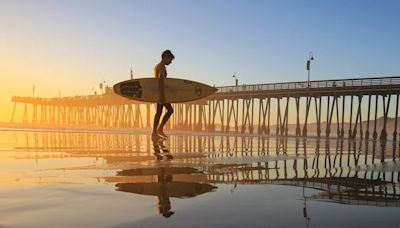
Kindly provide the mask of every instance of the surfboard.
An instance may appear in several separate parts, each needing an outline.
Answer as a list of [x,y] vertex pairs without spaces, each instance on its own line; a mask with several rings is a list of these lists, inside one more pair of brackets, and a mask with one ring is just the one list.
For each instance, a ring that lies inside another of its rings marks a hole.
[[[164,81],[164,85],[165,103],[175,103],[192,101],[204,98],[216,92],[218,90],[214,87],[212,87],[205,84],[193,81],[175,78],[165,78]],[[124,81],[117,83],[113,87],[115,93],[121,96],[131,99],[144,102],[150,102],[154,103],[159,102],[160,97],[159,84],[159,80],[156,78],[141,78]]]

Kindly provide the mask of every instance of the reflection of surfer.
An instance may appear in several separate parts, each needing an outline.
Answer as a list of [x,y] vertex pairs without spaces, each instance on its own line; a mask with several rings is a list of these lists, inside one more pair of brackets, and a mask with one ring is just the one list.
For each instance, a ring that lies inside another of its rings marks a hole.
[[152,137],[153,146],[154,150],[154,155],[156,156],[157,160],[162,160],[164,155],[168,160],[172,160],[173,158],[173,157],[170,153],[168,149],[165,145],[164,142],[165,138],[162,138]]
[[171,209],[171,204],[170,199],[168,195],[167,183],[171,182],[172,180],[172,175],[169,175],[171,174],[166,175],[165,168],[161,168],[160,170],[160,174],[158,176],[158,183],[160,183],[160,189],[158,197],[158,212],[167,218],[174,214],[174,213]]
[[[154,76],[159,79],[159,85],[160,99],[158,103],[157,101],[157,108],[156,113],[154,119],[152,136],[155,137],[161,136],[162,137],[166,137],[165,133],[163,131],[164,126],[170,117],[173,113],[173,109],[171,104],[169,103],[165,103],[164,84],[164,80],[167,76],[167,74],[166,65],[170,64],[174,58],[174,56],[170,50],[167,50],[162,53],[162,58],[161,62],[156,65],[154,69]],[[167,112],[164,116],[162,120],[160,126],[159,124],[160,118],[162,114],[163,107],[167,108]]]
[[161,149],[160,151],[159,143],[157,138],[152,137],[153,146],[154,150],[154,155],[156,156],[157,160],[162,160]]

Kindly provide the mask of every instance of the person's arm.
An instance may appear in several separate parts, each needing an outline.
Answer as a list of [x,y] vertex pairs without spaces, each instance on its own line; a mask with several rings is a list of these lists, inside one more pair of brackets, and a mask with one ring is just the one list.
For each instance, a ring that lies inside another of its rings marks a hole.
[[160,67],[157,70],[158,81],[160,96],[159,103],[161,103],[161,104],[165,102],[165,98],[164,85],[164,80],[166,76],[166,70],[164,68]]
[[159,77],[158,80],[159,78],[159,83],[160,99],[159,101],[161,104],[165,102],[164,84],[164,77]]

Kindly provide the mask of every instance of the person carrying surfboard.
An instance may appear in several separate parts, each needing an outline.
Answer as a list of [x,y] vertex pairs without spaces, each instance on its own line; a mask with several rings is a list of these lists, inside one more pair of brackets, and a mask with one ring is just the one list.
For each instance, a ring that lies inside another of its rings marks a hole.
[[[166,66],[170,64],[175,57],[170,50],[165,50],[160,57],[162,57],[161,62],[156,65],[154,69],[154,75],[159,81],[159,85],[160,99],[157,103],[157,107],[156,112],[154,119],[152,137],[167,137],[163,130],[166,123],[170,117],[173,113],[173,109],[171,103],[165,103],[164,84],[164,80],[167,76]],[[161,115],[162,115],[163,107],[167,108],[167,112],[164,116],[160,125],[159,123]]]

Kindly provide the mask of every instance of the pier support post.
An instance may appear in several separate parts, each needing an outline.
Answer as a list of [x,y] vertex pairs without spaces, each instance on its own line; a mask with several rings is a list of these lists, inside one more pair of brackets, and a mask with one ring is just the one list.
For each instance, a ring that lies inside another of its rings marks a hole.
[[371,95],[369,95],[368,98],[368,105],[367,120],[367,124],[365,136],[366,141],[368,141],[369,137],[369,133],[370,117],[370,113],[371,99]]
[[346,96],[344,95],[343,94],[342,109],[342,116],[341,120],[342,118],[341,124],[340,137],[343,138],[344,136],[344,130],[345,116],[344,118],[345,110],[345,100]]
[[279,136],[280,134],[280,126],[281,118],[280,103],[280,99],[282,99],[278,97],[277,100],[277,115],[276,130],[276,135]]
[[271,98],[269,96],[268,99],[268,106],[267,104],[268,110],[267,125],[267,132],[266,132],[269,136],[270,134],[270,108],[271,110],[270,106],[271,102]]
[[302,136],[304,137],[307,136],[307,129],[308,119],[309,113],[311,102],[311,97],[309,96],[307,96],[306,101],[306,107],[305,122],[303,128],[303,132]]
[[361,111],[362,97],[360,94],[358,97],[358,107],[355,121],[355,125],[353,130],[353,134],[352,138],[356,138],[357,134],[357,128],[359,122],[360,124],[360,136],[361,140],[363,136],[362,128],[362,124]]
[[296,136],[300,136],[301,135],[300,124],[300,116],[299,109],[300,103],[300,99],[299,97],[295,97],[296,107],[297,118],[296,121]]
[[352,123],[353,107],[353,95],[351,95],[350,106],[350,115],[349,124],[348,137],[351,138],[352,138],[353,134],[352,133]]
[[398,117],[398,112],[399,98],[399,94],[397,94],[396,97],[396,101],[395,116],[395,125],[393,135],[393,140],[394,142],[397,141],[397,133]]
[[386,128],[387,122],[388,113],[390,104],[391,97],[389,94],[388,99],[386,104],[385,99],[387,95],[382,95],[383,103],[383,108],[384,114],[383,119],[384,123],[383,124],[383,128],[381,132],[380,138],[382,141],[386,141],[387,137],[387,132]]
[[316,116],[317,124],[317,136],[320,137],[321,135],[321,103],[322,97],[314,97],[315,105]]
[[375,116],[374,125],[373,136],[374,142],[377,138],[377,133],[376,129],[377,123],[377,115],[378,105],[378,101],[379,95],[376,95],[375,100]]
[[[330,106],[330,96],[328,96],[327,99],[327,105],[326,118],[326,122],[325,137],[328,138],[329,138],[330,132],[330,122],[331,118],[329,117],[331,117]],[[332,108],[334,107],[334,103],[333,102]]]

